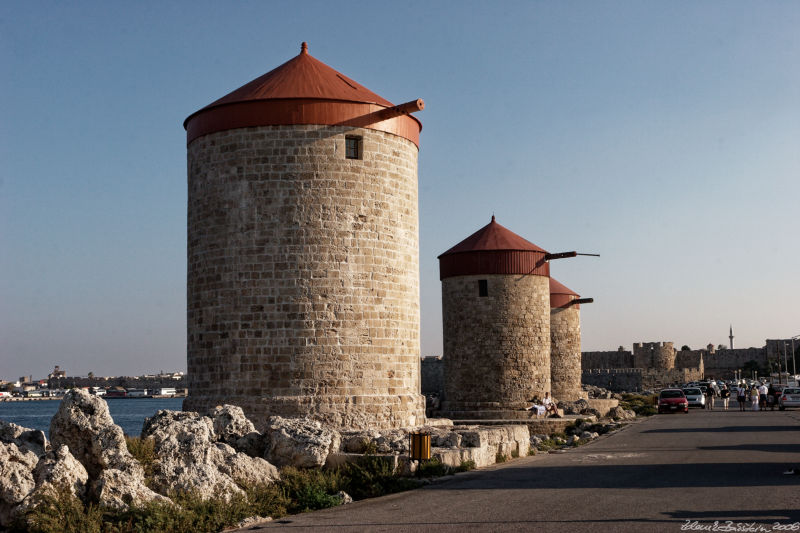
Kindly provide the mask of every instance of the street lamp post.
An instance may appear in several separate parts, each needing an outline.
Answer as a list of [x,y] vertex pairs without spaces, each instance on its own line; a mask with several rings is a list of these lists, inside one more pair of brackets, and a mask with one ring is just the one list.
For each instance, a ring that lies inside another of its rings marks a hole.
[[788,384],[788,370],[787,351],[787,342],[784,341],[784,368],[786,369],[787,375],[787,386]]

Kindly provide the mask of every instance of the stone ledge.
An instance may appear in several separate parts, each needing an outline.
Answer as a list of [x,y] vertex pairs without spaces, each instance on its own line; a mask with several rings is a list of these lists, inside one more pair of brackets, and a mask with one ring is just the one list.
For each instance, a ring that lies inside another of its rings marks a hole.
[[590,408],[597,409],[601,414],[601,416],[606,416],[613,407],[617,407],[619,404],[619,400],[613,399],[594,399],[590,398],[586,400]]
[[[594,424],[597,420],[596,416],[589,415],[566,415],[561,418],[545,418],[533,419],[523,422],[529,429],[530,434],[548,434],[564,432],[567,427],[580,419],[589,421]],[[454,420],[457,429],[460,425],[481,425],[485,426],[496,425],[509,425],[510,420]]]

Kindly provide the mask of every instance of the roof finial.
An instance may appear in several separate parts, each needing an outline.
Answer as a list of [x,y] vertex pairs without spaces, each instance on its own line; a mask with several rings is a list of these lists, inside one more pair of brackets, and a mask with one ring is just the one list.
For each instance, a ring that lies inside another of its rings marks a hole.
[[301,54],[308,54],[308,47],[307,42],[302,42],[301,47]]
[[493,212],[491,219],[491,222],[495,222],[495,216]]

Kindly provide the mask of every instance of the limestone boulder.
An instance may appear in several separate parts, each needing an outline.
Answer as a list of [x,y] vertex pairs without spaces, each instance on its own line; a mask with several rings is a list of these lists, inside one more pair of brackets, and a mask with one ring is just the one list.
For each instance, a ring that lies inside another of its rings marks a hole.
[[[362,431],[341,433],[341,450],[348,453],[364,453],[369,450],[381,435],[378,431],[372,430],[366,430]],[[377,450],[377,444],[375,444],[375,450]]]
[[218,496],[226,497],[243,492],[236,483],[271,482],[279,478],[275,467],[262,458],[254,458],[236,451],[232,446],[217,441],[212,419],[192,412],[159,411],[156,415],[145,420],[141,438],[152,438],[157,459],[154,464],[153,486],[159,493],[166,494],[172,491],[191,491],[206,499]]
[[235,440],[233,444],[231,444],[237,452],[241,452],[249,456],[254,457],[263,458],[266,450],[266,437],[261,433],[257,431],[253,431]]
[[61,488],[68,488],[72,494],[82,499],[86,496],[87,486],[89,478],[85,468],[70,452],[67,446],[62,444],[57,448],[53,449],[40,459],[33,472],[33,476],[36,484],[36,492],[47,492],[54,493]]
[[93,492],[101,506],[124,511],[131,506],[139,506],[152,501],[157,501],[165,503],[171,503],[169,499],[153,491],[144,484],[141,479],[127,472],[116,469],[107,469],[102,471],[93,484]]
[[594,408],[588,407],[586,408],[581,410],[580,413],[582,415],[587,415],[594,416],[599,419],[602,416],[599,410],[598,410]]
[[17,513],[24,509],[24,503],[34,491],[36,487],[36,481],[34,471],[41,458],[45,455],[48,444],[44,432],[23,427],[10,422],[0,421],[0,526],[7,526]]
[[449,430],[442,431],[431,431],[431,447],[454,448],[459,448],[462,444],[462,437],[459,433]]
[[241,407],[232,405],[215,406],[208,414],[212,422],[213,430],[218,440],[232,446],[237,450],[252,456],[262,456],[264,452],[264,444],[262,434],[257,432],[253,424],[245,415]]
[[233,480],[239,483],[243,483],[249,486],[262,483],[271,483],[278,480],[280,476],[276,467],[262,458],[252,457],[244,453],[238,453],[232,447],[222,444],[217,444],[220,451],[220,460],[217,464],[218,469]]
[[408,447],[409,441],[408,432],[403,430],[386,430],[381,432],[380,437],[376,440],[377,448],[379,453],[393,453],[404,454],[408,452]]
[[48,445],[47,439],[43,431],[26,428],[10,422],[0,420],[0,442],[16,444],[18,448],[32,452],[41,458],[45,453]]
[[607,417],[617,420],[628,420],[636,417],[635,412],[622,408],[624,407],[616,406],[610,409]]
[[0,442],[0,526],[7,526],[15,515],[18,507],[33,491],[35,487],[35,480],[33,476],[33,471],[40,458],[33,452],[12,442]]
[[128,450],[122,429],[114,423],[105,400],[80,389],[72,389],[66,394],[50,423],[50,435],[54,449],[66,445],[73,456],[85,467],[90,479],[96,479],[104,469],[117,469],[128,473],[138,479],[143,480],[143,468],[132,456]]
[[289,465],[301,468],[307,468],[320,467],[324,465],[329,454],[338,451],[341,443],[341,437],[339,433],[331,428],[324,426],[318,421],[307,418],[286,418],[274,416],[269,419],[265,433],[267,445],[265,457],[269,462],[279,466]]

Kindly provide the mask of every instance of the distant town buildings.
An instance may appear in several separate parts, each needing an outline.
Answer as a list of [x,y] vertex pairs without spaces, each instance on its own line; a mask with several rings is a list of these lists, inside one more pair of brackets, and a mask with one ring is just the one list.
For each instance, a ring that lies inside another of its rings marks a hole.
[[[140,376],[112,376],[96,377],[91,372],[89,376],[69,376],[57,365],[54,369],[46,378],[36,380],[30,375],[21,377],[15,381],[0,380],[0,399],[4,399],[21,397],[26,398],[37,398],[60,397],[67,390],[71,388],[86,388],[90,393],[100,396],[139,396],[143,397],[158,396],[185,396],[187,391],[184,372],[160,372],[156,374],[147,374]],[[134,394],[127,393],[135,390]]]

